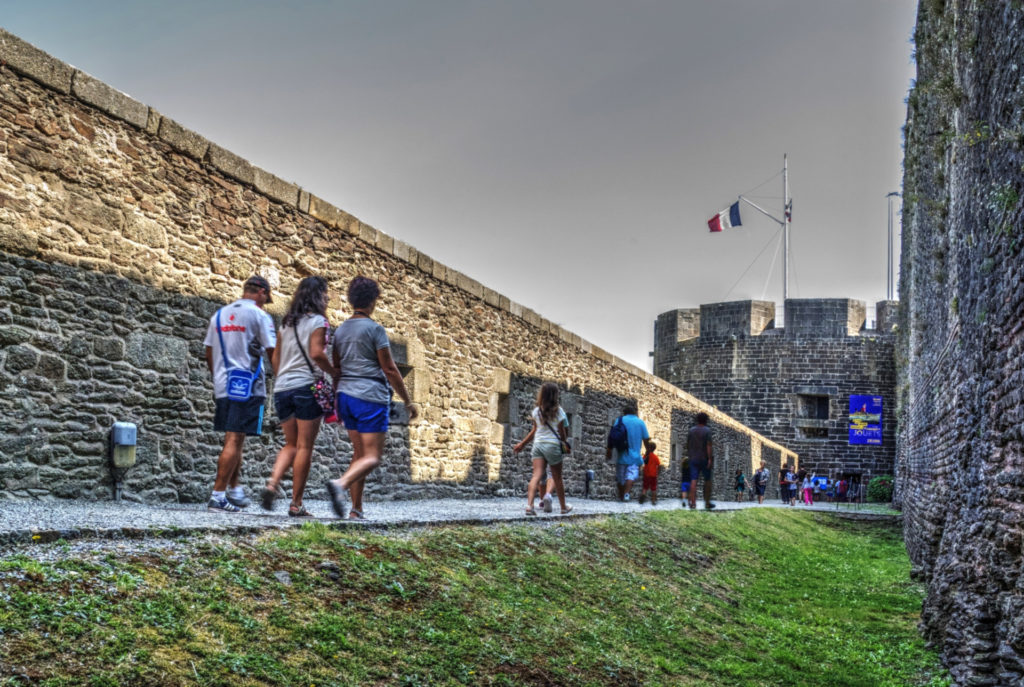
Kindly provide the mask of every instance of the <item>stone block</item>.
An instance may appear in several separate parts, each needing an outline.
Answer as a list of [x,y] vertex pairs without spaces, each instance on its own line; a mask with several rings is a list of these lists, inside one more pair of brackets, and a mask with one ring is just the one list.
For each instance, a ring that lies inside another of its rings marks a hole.
[[113,337],[102,337],[93,341],[93,353],[99,358],[106,361],[116,361],[124,359],[124,342],[122,339]]
[[13,373],[22,372],[33,369],[37,364],[39,357],[38,353],[31,348],[21,345],[17,345],[6,348],[6,359],[4,365],[5,371]]
[[177,337],[137,332],[129,335],[126,344],[125,358],[129,363],[138,368],[155,370],[159,372],[179,372],[188,364],[188,345],[186,341]]
[[434,262],[429,256],[421,252],[419,255],[417,265],[420,270],[428,274],[432,275]]
[[207,162],[225,175],[245,184],[255,186],[255,167],[245,159],[215,144],[210,143],[207,153]]
[[103,82],[82,71],[77,71],[74,75],[71,86],[72,94],[89,104],[116,118],[121,119],[141,129],[146,129],[149,117],[149,109],[146,105],[115,89]]
[[299,197],[298,208],[301,212],[308,213],[309,211],[311,194],[307,191],[303,189],[300,189]]
[[36,81],[65,94],[70,94],[74,70],[71,66],[55,58],[7,31],[0,29],[0,59],[15,71]]
[[209,141],[200,135],[184,127],[170,118],[162,117],[159,124],[158,137],[176,150],[196,160],[203,160],[209,147]]
[[372,246],[376,244],[376,236],[378,232],[375,228],[362,222],[359,222],[358,229],[358,237],[364,242]]
[[348,234],[358,234],[358,221],[352,216],[320,198],[310,194],[308,214],[329,226],[339,229]]
[[483,298],[483,285],[477,281],[463,274],[460,274],[458,280],[458,287],[478,298]]
[[258,167],[254,167],[254,185],[259,192],[274,200],[294,207],[298,205],[299,186],[295,184],[290,183]]
[[499,307],[500,295],[492,289],[485,287],[483,289],[483,298],[486,303],[494,307]]
[[147,122],[144,130],[149,134],[154,136],[158,135],[160,124],[163,116],[153,108],[149,108],[148,113]]
[[2,347],[24,343],[32,339],[33,335],[30,331],[20,327],[11,325],[4,325],[0,327],[0,347]]
[[393,248],[393,255],[399,259],[408,262],[410,253],[409,252],[410,248],[409,244],[395,238]]

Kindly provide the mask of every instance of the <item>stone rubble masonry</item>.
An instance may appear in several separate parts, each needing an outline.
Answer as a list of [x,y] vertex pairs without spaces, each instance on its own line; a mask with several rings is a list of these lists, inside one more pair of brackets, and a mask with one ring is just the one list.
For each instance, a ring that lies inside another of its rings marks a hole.
[[[172,502],[204,500],[212,482],[221,437],[210,430],[213,402],[202,342],[209,318],[219,306],[238,297],[243,281],[255,271],[267,277],[277,293],[270,314],[280,316],[295,285],[304,275],[321,274],[331,282],[330,317],[338,323],[348,312],[342,296],[350,278],[363,273],[379,280],[383,293],[376,317],[387,329],[413,399],[421,405],[423,418],[408,424],[399,403],[382,467],[366,487],[375,498],[521,495],[532,464],[528,452],[514,456],[511,447],[526,434],[534,395],[542,379],[558,381],[572,410],[575,445],[565,473],[571,495],[583,492],[585,471],[594,470],[593,496],[612,496],[614,468],[604,460],[605,433],[626,399],[636,399],[667,466],[661,491],[673,495],[679,467],[669,456],[701,409],[711,414],[722,452],[743,460],[796,460],[796,455],[698,399],[616,357],[465,275],[211,142],[196,133],[0,29],[0,498],[64,497],[110,498],[107,435],[114,420],[139,424],[138,464],[127,473],[125,498]],[[322,480],[341,471],[352,453],[345,433],[330,425],[320,433],[310,483],[311,496],[323,496]],[[262,485],[281,440],[271,406],[262,437],[247,440],[244,479],[250,489]]]
[[922,612],[922,628],[929,642],[939,649],[957,685],[1024,685],[1024,456],[1024,172],[1024,92],[1021,71],[1024,61],[1024,12],[1017,2],[920,2],[914,38],[918,77],[908,97],[905,141],[900,299],[897,333],[899,439],[895,499],[904,511],[905,541],[916,573],[928,586]]
[[[824,476],[859,475],[864,479],[893,472],[896,442],[894,337],[890,331],[865,330],[865,303],[847,299],[787,299],[785,306],[786,327],[775,328],[775,303],[766,301],[741,301],[700,305],[699,309],[679,309],[660,314],[655,325],[654,371],[658,376],[690,392],[762,434],[799,452],[802,467]],[[850,445],[848,441],[849,396],[855,394],[883,396],[883,446]],[[805,397],[827,398],[827,418],[819,418]],[[895,312],[898,304],[884,301],[877,306],[883,314]]]

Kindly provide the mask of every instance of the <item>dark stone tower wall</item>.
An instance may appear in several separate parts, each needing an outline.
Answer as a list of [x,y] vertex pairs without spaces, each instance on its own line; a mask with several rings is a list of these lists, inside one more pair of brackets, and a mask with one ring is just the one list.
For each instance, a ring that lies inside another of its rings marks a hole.
[[897,498],[903,507],[906,546],[929,591],[922,613],[926,637],[940,648],[958,685],[1024,685],[1024,556],[1024,255],[1024,87],[1024,10],[1019,2],[943,1],[921,1],[915,35],[918,75],[909,97],[905,138],[903,232],[897,358],[900,364]]
[[[791,299],[786,302],[786,328],[773,329],[775,304],[758,300],[701,305],[700,337],[672,342],[656,334],[654,373],[757,429],[760,433],[798,449],[801,467],[828,475],[859,475],[866,479],[878,474],[892,474],[895,452],[895,376],[893,335],[864,329],[866,304],[850,299]],[[884,407],[882,446],[848,444],[849,396],[882,395]]]

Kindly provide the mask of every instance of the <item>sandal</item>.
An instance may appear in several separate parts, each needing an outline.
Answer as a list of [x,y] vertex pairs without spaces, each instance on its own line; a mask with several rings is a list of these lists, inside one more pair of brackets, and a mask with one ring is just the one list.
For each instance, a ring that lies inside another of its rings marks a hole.
[[349,519],[354,520],[364,520],[365,518],[364,514],[359,510],[352,508],[349,514]]
[[312,513],[307,510],[304,506],[298,506],[290,505],[288,511],[289,517],[297,517],[310,518],[315,517]]
[[528,516],[536,516],[537,514],[536,510],[532,507],[527,507],[525,510],[525,514]]
[[268,485],[264,487],[261,493],[261,507],[265,510],[272,511],[274,507],[274,502],[281,494],[278,487],[271,488],[268,483]]
[[573,511],[573,506],[568,504],[565,508],[561,509],[561,513],[562,515],[566,515]]
[[331,480],[327,480],[326,487],[332,507],[336,515],[340,519],[344,519],[346,516],[347,503],[345,493],[345,489],[337,485]]

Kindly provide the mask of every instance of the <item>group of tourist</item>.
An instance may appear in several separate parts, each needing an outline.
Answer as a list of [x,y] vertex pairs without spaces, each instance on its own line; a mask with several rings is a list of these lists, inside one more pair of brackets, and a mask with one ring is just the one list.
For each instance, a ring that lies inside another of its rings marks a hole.
[[[342,475],[325,483],[334,513],[340,518],[364,519],[363,495],[366,477],[381,463],[388,428],[392,393],[401,397],[411,420],[418,415],[391,354],[390,342],[383,327],[372,318],[381,291],[375,281],[361,275],[350,282],[346,296],[353,313],[331,335],[326,310],[329,298],[328,282],[320,276],[302,278],[284,314],[279,334],[264,306],[272,302],[271,286],[266,279],[255,274],[244,283],[242,297],[218,310],[210,319],[204,343],[206,360],[213,379],[215,402],[214,429],[225,434],[207,510],[235,514],[252,504],[240,484],[244,437],[261,435],[266,399],[265,355],[269,357],[275,378],[274,404],[284,439],[259,500],[263,508],[270,511],[284,494],[280,483],[291,470],[292,484],[288,516],[300,518],[313,517],[302,503],[311,465],[313,448],[323,422],[342,421],[352,446],[352,461]],[[547,381],[538,390],[529,433],[512,448],[518,454],[531,442],[532,475],[527,488],[527,516],[537,514],[536,498],[545,512],[551,512],[555,496],[564,515],[573,510],[564,497],[563,460],[571,451],[567,413],[560,406],[558,385]],[[634,483],[642,477],[640,499],[656,503],[661,462],[635,401],[628,401],[608,432],[606,459],[615,459],[618,500],[630,501]],[[700,412],[688,436],[681,495],[691,509],[696,508],[697,482],[703,478],[705,507],[712,509],[713,444],[707,413]]]
[[261,506],[270,511],[282,493],[280,483],[290,468],[293,477],[289,517],[311,518],[302,501],[310,469],[313,446],[325,415],[343,422],[354,451],[350,466],[341,476],[326,483],[333,511],[340,518],[362,519],[364,480],[380,463],[388,427],[392,391],[402,399],[412,420],[418,415],[390,352],[390,344],[384,328],[372,318],[381,291],[375,281],[361,276],[351,281],[346,295],[354,314],[337,328],[328,342],[328,283],[317,275],[301,280],[286,311],[278,338],[271,317],[262,308],[272,301],[270,282],[257,274],[244,282],[242,298],[219,309],[211,318],[204,343],[207,363],[213,377],[215,402],[214,430],[225,434],[208,511],[236,513],[251,504],[240,484],[243,439],[261,434],[266,395],[264,355],[269,354],[276,381],[274,403],[285,440],[261,495]]

